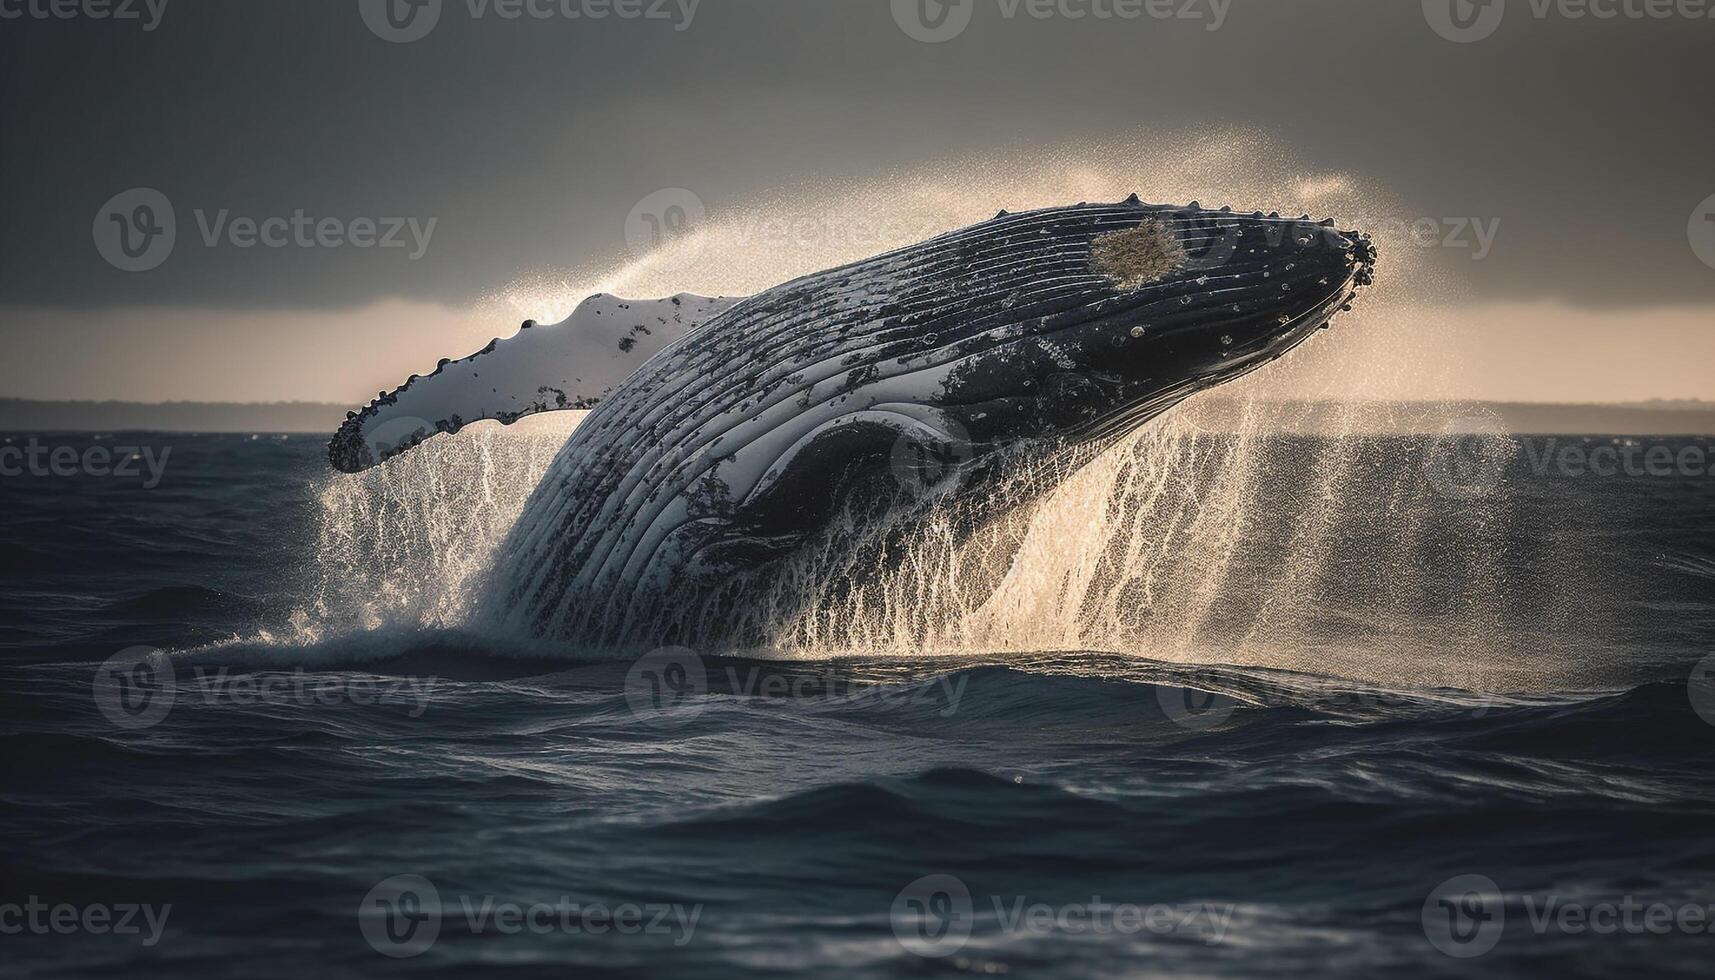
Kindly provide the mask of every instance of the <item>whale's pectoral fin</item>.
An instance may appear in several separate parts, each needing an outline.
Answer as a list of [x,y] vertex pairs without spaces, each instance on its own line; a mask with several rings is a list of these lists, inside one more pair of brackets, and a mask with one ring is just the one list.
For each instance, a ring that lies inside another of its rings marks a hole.
[[550,326],[527,321],[516,335],[504,341],[494,340],[480,351],[457,361],[442,360],[432,375],[414,376],[392,393],[384,393],[360,412],[351,412],[329,444],[329,458],[336,470],[358,472],[403,452],[439,432],[455,432],[467,424],[488,418],[506,424],[540,412],[591,408],[652,356],[737,303],[738,298],[712,298],[683,294],[666,299],[637,301],[600,294],[584,300],[567,320]]

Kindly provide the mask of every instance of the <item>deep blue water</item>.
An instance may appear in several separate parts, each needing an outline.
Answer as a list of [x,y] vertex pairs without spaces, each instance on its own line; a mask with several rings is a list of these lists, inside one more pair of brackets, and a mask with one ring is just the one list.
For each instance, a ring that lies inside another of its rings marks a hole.
[[[0,938],[7,975],[325,977],[424,972],[452,976],[919,976],[965,973],[1049,976],[1705,975],[1715,946],[1715,681],[1715,477],[1542,475],[1515,459],[1497,540],[1500,675],[1551,678],[1476,692],[1262,667],[1157,662],[1141,651],[788,661],[662,653],[636,666],[528,656],[498,638],[441,631],[390,637],[386,656],[359,661],[338,642],[269,652],[257,632],[286,621],[312,588],[321,440],[120,433],[101,442],[173,447],[162,478],[19,476],[0,479],[0,736],[4,758]],[[1398,622],[1366,614],[1389,583],[1347,561],[1329,572],[1346,601],[1326,642],[1344,648]],[[102,662],[135,646],[183,652],[170,669],[116,673]],[[1351,539],[1386,538],[1402,518],[1380,505],[1353,508]],[[1413,552],[1435,555],[1439,518],[1431,516]],[[1422,658],[1444,658],[1426,611]],[[1457,578],[1453,561],[1426,571]]]

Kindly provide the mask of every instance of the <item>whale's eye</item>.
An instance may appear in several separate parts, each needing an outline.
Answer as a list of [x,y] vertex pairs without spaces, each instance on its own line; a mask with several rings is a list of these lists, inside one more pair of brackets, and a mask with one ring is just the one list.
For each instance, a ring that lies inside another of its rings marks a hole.
[[1188,259],[1172,230],[1157,221],[1147,219],[1136,227],[1099,236],[1092,241],[1092,264],[1095,270],[1106,277],[1119,289],[1136,289],[1157,281],[1182,268]]

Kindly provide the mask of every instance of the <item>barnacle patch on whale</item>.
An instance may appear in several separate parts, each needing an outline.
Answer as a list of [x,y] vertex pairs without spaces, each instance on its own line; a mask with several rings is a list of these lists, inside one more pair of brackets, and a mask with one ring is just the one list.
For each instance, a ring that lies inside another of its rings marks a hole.
[[1174,233],[1165,225],[1154,220],[1146,220],[1135,227],[1098,236],[1092,242],[1092,265],[1097,272],[1105,276],[1117,287],[1123,289],[1136,289],[1159,280],[1184,267],[1188,258]]

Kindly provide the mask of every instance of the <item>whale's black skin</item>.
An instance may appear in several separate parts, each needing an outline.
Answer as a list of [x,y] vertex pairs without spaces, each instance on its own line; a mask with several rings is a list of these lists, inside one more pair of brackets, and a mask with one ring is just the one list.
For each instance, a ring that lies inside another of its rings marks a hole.
[[[710,590],[765,571],[816,535],[858,494],[881,495],[901,439],[956,443],[971,472],[995,474],[988,464],[1019,447],[1100,447],[1191,395],[1246,373],[1289,350],[1329,322],[1372,277],[1375,253],[1364,236],[1302,219],[1145,204],[1134,198],[1115,204],[1085,204],[1007,215],[911,247],[797,279],[741,301],[659,353],[599,405],[573,433],[503,546],[490,588],[489,613],[537,635],[601,647],[638,648],[669,642],[697,643],[694,608]],[[1184,254],[1177,267],[1144,284],[1123,284],[1096,266],[1092,248],[1101,237],[1152,223],[1176,239]]]

